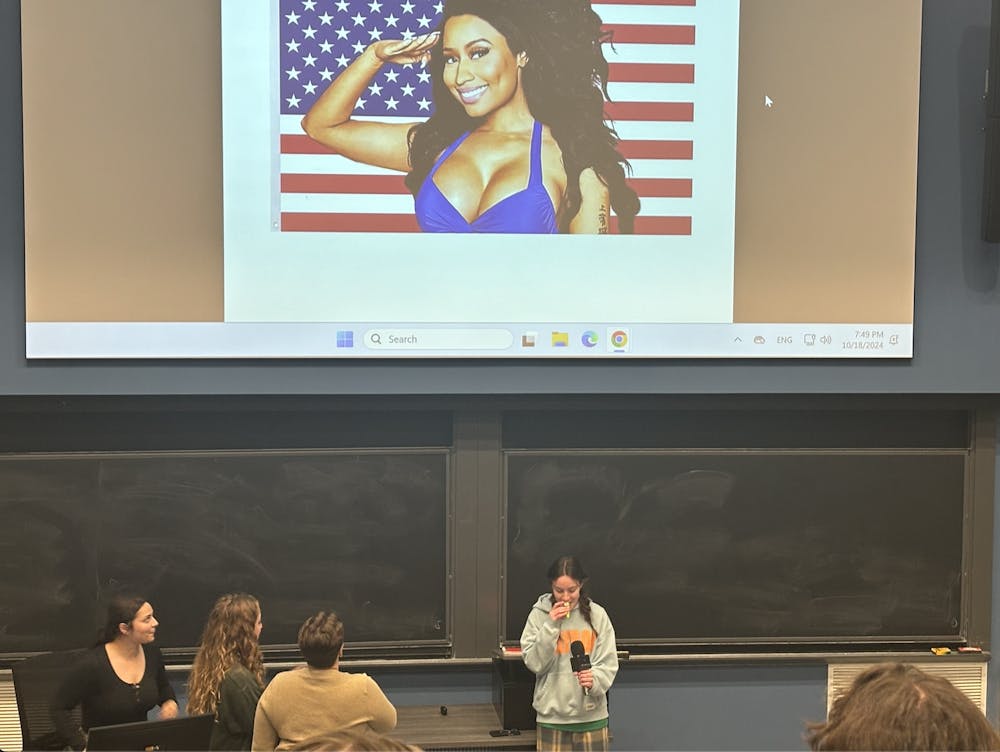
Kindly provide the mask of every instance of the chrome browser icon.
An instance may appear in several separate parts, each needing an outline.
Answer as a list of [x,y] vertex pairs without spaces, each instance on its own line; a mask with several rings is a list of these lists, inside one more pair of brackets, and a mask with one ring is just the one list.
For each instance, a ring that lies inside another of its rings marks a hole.
[[630,334],[628,329],[624,328],[609,328],[607,332],[608,341],[607,343],[609,352],[629,352],[630,348]]
[[598,336],[596,332],[592,330],[588,330],[583,332],[581,339],[583,345],[588,348],[594,348],[598,343]]

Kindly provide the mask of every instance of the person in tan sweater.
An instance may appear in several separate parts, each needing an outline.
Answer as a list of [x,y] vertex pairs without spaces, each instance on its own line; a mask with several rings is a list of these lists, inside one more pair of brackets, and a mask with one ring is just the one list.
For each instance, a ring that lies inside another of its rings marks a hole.
[[337,615],[331,612],[321,612],[308,618],[299,631],[298,645],[307,665],[278,674],[263,691],[256,709],[251,750],[290,750],[307,739],[348,730],[363,732],[387,733],[396,727],[396,710],[373,679],[364,673],[348,674],[340,671],[339,664],[344,642],[344,627]]

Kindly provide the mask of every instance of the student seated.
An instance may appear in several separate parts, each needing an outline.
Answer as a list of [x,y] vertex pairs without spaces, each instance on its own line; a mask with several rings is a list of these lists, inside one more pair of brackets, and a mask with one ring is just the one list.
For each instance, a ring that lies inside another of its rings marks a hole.
[[347,674],[338,670],[344,642],[344,626],[333,612],[321,612],[306,619],[299,632],[298,645],[307,665],[275,676],[260,697],[255,716],[252,745],[252,750],[296,749],[305,740],[353,729],[385,733],[396,727],[396,711],[374,680],[363,673]]
[[[148,720],[146,715],[155,705],[160,707],[159,717],[164,719],[177,717],[178,709],[174,692],[168,680],[160,651],[153,644],[158,624],[151,605],[142,598],[120,595],[112,598],[108,607],[105,625],[97,646],[92,649],[75,665],[56,692],[51,707],[52,718],[63,743],[75,749],[83,749],[86,742],[86,732],[92,727]],[[82,728],[72,720],[72,711],[78,704],[82,709]]]
[[258,642],[262,627],[261,610],[257,599],[247,594],[235,593],[222,596],[215,603],[206,624],[189,679],[187,711],[188,715],[211,714],[215,717],[209,750],[249,750],[251,742],[256,705],[263,689],[264,669],[262,655]]
[[871,667],[857,676],[851,687],[834,701],[826,722],[808,724],[806,738],[813,750],[1000,750],[1000,737],[980,710],[946,678],[930,675],[909,664],[892,663]]

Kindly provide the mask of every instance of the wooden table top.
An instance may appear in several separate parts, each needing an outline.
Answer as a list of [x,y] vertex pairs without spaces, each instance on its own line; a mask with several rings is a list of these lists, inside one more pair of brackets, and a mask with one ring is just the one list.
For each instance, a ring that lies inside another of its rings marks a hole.
[[447,705],[447,715],[442,715],[440,705],[428,706],[397,706],[397,728],[390,734],[395,738],[428,750],[504,748],[535,749],[535,730],[522,730],[517,735],[491,736],[489,732],[501,728],[498,717],[493,704],[472,705]]

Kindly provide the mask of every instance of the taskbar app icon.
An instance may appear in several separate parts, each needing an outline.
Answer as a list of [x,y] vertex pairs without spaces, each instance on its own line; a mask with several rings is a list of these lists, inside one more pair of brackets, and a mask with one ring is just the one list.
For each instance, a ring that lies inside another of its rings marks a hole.
[[598,334],[592,330],[585,330],[581,336],[581,342],[587,349],[597,346],[599,341]]
[[630,352],[631,345],[630,340],[630,333],[629,329],[621,327],[609,327],[607,331],[607,346],[608,352],[617,353],[625,353]]

